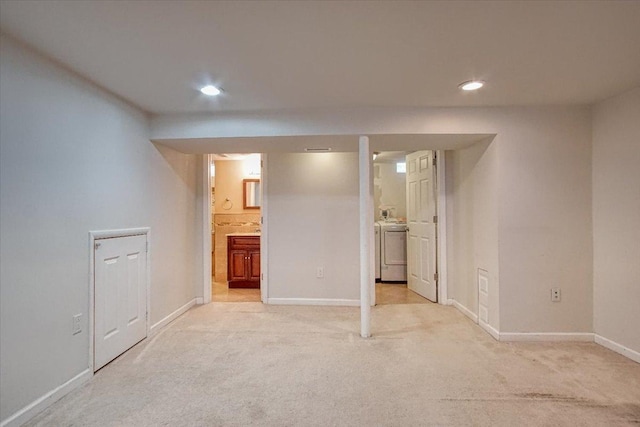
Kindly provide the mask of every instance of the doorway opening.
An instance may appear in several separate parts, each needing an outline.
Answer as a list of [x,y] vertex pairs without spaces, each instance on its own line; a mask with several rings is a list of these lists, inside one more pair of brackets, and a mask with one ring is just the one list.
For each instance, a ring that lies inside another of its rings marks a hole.
[[437,267],[436,263],[437,245],[437,205],[436,152],[428,150],[421,151],[382,151],[373,153],[373,202],[375,261],[375,302],[380,305],[393,304],[426,304],[430,302],[438,302],[437,291]]
[[242,154],[230,154],[212,154],[208,156],[211,187],[211,201],[209,209],[209,218],[211,225],[211,302],[261,302],[261,242],[262,226],[262,161],[260,153]]

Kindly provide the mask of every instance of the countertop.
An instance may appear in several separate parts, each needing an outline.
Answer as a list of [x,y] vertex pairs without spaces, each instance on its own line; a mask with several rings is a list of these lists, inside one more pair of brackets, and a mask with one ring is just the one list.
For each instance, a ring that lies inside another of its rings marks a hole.
[[236,232],[232,233],[228,233],[227,236],[261,236],[261,233],[259,232]]

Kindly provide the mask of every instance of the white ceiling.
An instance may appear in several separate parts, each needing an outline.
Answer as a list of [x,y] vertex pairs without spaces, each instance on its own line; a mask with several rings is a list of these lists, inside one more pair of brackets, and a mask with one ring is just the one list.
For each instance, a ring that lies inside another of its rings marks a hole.
[[[96,83],[151,113],[349,107],[520,105],[559,104],[589,104],[640,85],[640,1],[564,2],[301,2],[130,1],[0,1],[2,31],[29,44]],[[456,85],[473,77],[487,80],[486,88],[476,93],[462,93]],[[219,84],[226,92],[213,100],[196,91],[204,83]]]

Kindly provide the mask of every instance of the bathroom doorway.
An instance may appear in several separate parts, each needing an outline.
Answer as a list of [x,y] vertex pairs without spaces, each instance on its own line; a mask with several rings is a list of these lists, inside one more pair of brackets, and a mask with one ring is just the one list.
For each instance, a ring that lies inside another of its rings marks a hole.
[[216,302],[261,302],[261,258],[262,178],[262,157],[260,153],[240,154],[227,154],[209,154],[209,167],[211,187],[210,219],[211,225],[211,301]]

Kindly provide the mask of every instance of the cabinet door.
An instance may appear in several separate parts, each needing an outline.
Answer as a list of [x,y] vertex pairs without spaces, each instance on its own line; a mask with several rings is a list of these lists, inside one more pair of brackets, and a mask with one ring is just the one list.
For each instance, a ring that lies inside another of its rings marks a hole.
[[246,267],[246,263],[247,251],[243,250],[232,250],[229,252],[228,269],[228,281],[239,280],[245,280],[247,274]]
[[247,279],[250,280],[255,280],[260,281],[260,249],[256,250],[249,250],[248,270],[248,274]]

